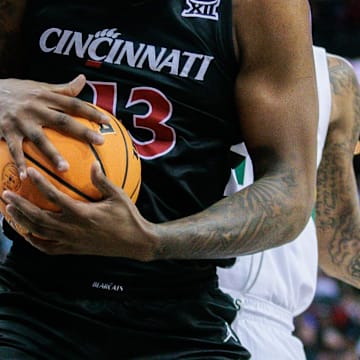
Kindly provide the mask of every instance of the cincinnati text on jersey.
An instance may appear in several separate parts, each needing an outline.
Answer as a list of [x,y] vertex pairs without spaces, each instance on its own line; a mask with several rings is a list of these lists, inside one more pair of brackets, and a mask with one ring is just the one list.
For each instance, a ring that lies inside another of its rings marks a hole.
[[85,35],[79,32],[57,28],[49,28],[42,33],[39,42],[40,49],[46,53],[53,53],[65,56],[71,55],[83,59],[88,59],[93,61],[120,65],[120,64],[135,68],[145,68],[155,72],[163,72],[182,77],[203,81],[213,58],[212,56],[174,49],[170,49],[163,47],[157,47],[151,44],[137,43],[120,38],[121,34],[114,29],[105,29],[94,34],[89,34]]

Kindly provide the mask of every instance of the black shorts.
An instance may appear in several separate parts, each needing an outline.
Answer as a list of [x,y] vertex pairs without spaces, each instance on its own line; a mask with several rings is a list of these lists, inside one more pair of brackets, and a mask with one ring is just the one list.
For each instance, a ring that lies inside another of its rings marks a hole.
[[236,314],[236,309],[230,297],[224,294],[215,286],[182,294],[166,293],[156,294],[156,289],[152,289],[153,296],[141,296],[141,292],[109,298],[85,295],[75,291],[71,294],[43,290],[8,267],[0,266],[0,360],[7,360],[73,360],[142,359],[146,360],[205,359],[249,359],[249,354],[242,346],[230,326]]

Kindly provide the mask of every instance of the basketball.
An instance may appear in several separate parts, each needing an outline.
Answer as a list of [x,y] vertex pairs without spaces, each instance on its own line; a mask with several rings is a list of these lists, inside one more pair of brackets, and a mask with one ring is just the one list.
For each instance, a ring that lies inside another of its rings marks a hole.
[[[102,171],[111,182],[124,190],[131,200],[135,203],[139,193],[141,181],[141,163],[134,143],[122,122],[106,111],[97,106],[97,109],[107,114],[111,120],[109,124],[101,125],[83,118],[73,116],[75,120],[80,122],[91,129],[100,133],[104,136],[104,143],[100,145],[95,145],[83,142],[51,129],[44,127],[44,133],[68,162],[70,166],[66,172],[59,172],[50,161],[37,149],[33,143],[25,139],[23,144],[23,148],[27,166],[35,168],[57,188],[78,201],[93,202],[101,199],[101,192],[91,183],[90,168],[94,161],[99,161]],[[21,181],[5,141],[0,140],[0,171],[1,177],[0,194],[7,189],[17,193],[41,208],[54,211],[59,210],[55,205],[46,199],[29,178]],[[14,222],[5,211],[5,201],[1,198],[0,205],[0,211],[13,228],[23,236],[27,231]]]

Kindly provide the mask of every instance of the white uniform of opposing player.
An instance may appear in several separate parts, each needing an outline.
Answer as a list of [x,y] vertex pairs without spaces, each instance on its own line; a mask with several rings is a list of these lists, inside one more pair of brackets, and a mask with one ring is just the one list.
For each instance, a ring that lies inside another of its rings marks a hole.
[[[235,298],[240,306],[237,317],[232,327],[238,335],[242,343],[252,354],[251,360],[306,360],[302,343],[292,333],[294,329],[293,318],[305,311],[313,299],[316,286],[318,262],[318,254],[315,222],[311,219],[299,237],[291,243],[256,254],[239,257],[235,265],[229,269],[218,269],[221,288]],[[319,117],[317,167],[319,166],[326,137],[331,111],[331,92],[328,68],[325,49],[314,47],[314,52],[319,102]],[[232,150],[246,157],[245,169],[243,178],[239,180],[239,174],[233,171],[232,176],[225,190],[225,195],[239,190],[253,181],[252,165],[244,144],[235,145]]]

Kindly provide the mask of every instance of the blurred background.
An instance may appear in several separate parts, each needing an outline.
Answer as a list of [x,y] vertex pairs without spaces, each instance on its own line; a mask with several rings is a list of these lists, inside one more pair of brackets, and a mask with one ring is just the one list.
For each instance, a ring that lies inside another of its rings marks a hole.
[[[296,335],[300,337],[304,344],[308,360],[360,360],[360,290],[354,288],[338,281],[328,277],[319,270],[317,291],[315,298],[309,309],[296,319]],[[352,63],[360,78],[360,0],[311,0],[310,3],[312,11],[314,44],[326,48],[328,52],[334,53],[345,57]],[[0,236],[0,262],[9,248],[10,242],[5,238]],[[360,155],[354,157],[354,167],[359,179],[358,184],[360,186]],[[267,360],[278,360],[276,359],[263,359]]]
[[356,59],[360,59],[360,0],[310,0],[312,12],[313,26],[313,37],[315,45],[324,46],[329,51],[349,58]]

